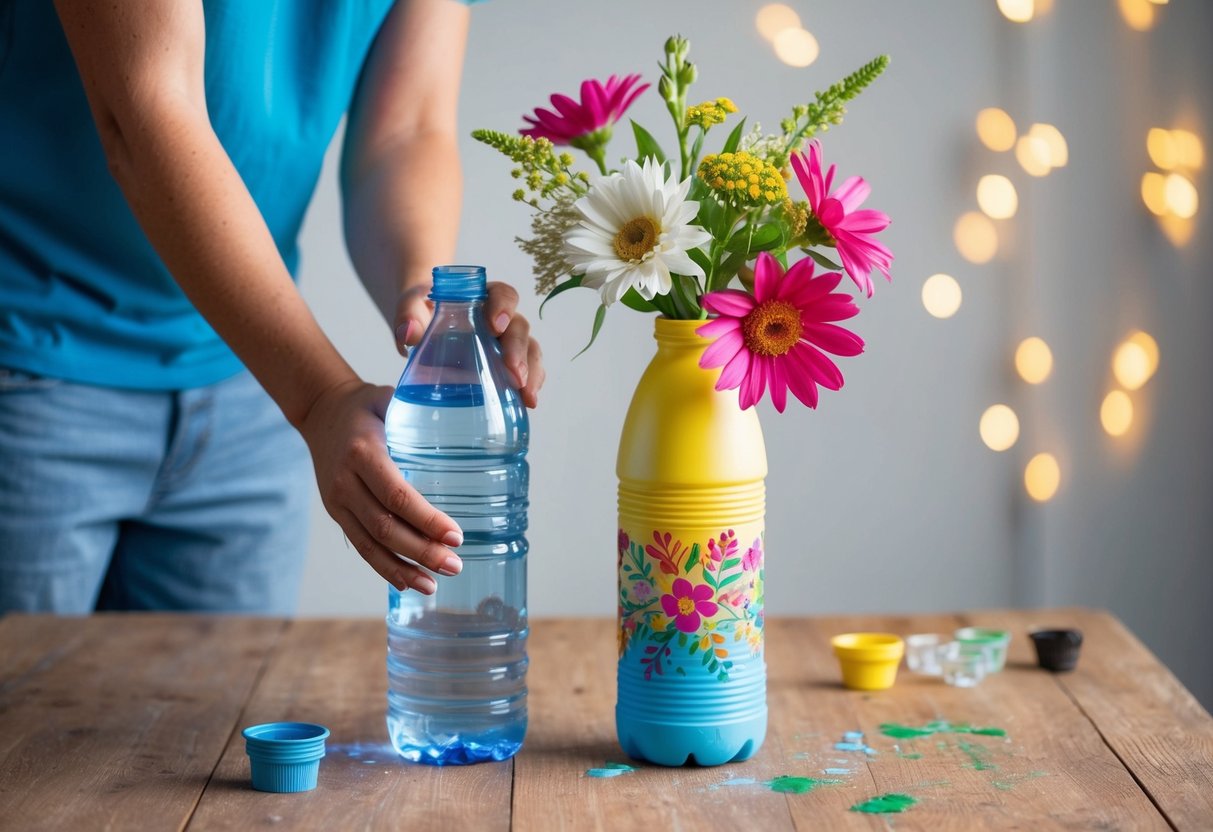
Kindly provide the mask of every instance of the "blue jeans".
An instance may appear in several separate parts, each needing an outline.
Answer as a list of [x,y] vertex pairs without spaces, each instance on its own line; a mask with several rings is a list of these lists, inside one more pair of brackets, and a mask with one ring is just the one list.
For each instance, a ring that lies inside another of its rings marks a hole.
[[18,610],[78,614],[99,610],[177,610],[287,614],[294,609],[305,552],[312,477],[307,446],[248,372],[208,387],[181,391],[153,392],[93,387],[0,369],[0,613]]

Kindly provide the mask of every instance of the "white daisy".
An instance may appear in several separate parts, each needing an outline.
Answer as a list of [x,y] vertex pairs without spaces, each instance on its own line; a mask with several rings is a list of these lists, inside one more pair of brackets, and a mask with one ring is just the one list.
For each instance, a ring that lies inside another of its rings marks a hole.
[[646,159],[643,167],[628,159],[623,170],[595,181],[588,194],[573,205],[582,217],[578,225],[564,235],[565,252],[574,274],[585,274],[581,285],[599,289],[604,305],[614,304],[633,286],[646,301],[672,290],[672,273],[703,278],[704,271],[687,255],[687,251],[707,243],[712,237],[699,226],[688,224],[698,214],[698,202],[685,200],[691,179],[678,183],[673,176],[663,182],[662,166],[650,157]]

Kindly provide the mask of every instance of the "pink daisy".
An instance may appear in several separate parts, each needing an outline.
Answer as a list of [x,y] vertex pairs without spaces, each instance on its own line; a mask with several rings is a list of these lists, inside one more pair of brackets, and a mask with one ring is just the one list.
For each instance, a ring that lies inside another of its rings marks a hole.
[[594,79],[585,80],[580,87],[580,103],[563,94],[555,94],[549,99],[557,112],[537,107],[533,116],[522,116],[531,127],[519,131],[523,135],[537,138],[546,138],[558,145],[577,145],[577,140],[615,123],[638,95],[648,88],[648,84],[635,85],[641,79],[637,73],[620,79],[613,75],[604,84]]
[[872,190],[862,177],[849,177],[835,192],[829,193],[836,167],[832,164],[823,177],[821,145],[816,139],[810,143],[807,160],[803,153],[793,153],[790,162],[808,198],[812,212],[834,241],[844,269],[860,289],[869,297],[873,296],[874,286],[870,276],[875,268],[891,281],[890,268],[893,256],[889,249],[875,240],[874,235],[890,225],[889,215],[873,209],[858,209]]
[[740,406],[745,410],[760,401],[768,385],[776,411],[784,412],[788,388],[806,407],[815,408],[818,401],[817,384],[835,391],[843,386],[843,375],[825,352],[846,356],[861,354],[865,342],[857,335],[830,322],[851,318],[859,311],[852,298],[845,293],[832,293],[843,277],[836,271],[815,276],[813,262],[806,258],[793,265],[785,274],[776,258],[763,251],[755,263],[754,294],[728,289],[709,293],[703,297],[703,308],[720,316],[695,330],[702,336],[715,338],[698,363],[704,368],[723,367],[716,390],[739,389]]

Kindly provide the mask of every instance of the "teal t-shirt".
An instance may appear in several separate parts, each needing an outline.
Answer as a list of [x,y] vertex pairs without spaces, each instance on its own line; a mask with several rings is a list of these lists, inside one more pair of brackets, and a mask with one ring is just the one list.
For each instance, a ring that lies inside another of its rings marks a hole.
[[[201,386],[236,374],[242,365],[182,293],[147,240],[109,171],[75,65],[51,0],[0,0],[0,367],[104,386],[167,390]],[[368,51],[391,5],[391,0],[205,0],[207,105],[215,131],[258,206],[292,275],[299,261],[297,238],[327,147],[352,98]]]

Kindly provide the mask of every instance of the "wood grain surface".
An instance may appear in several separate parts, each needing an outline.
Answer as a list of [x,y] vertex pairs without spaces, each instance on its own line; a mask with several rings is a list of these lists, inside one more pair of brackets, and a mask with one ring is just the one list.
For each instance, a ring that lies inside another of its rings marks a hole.
[[[1213,829],[1213,718],[1114,617],[1082,609],[937,615],[773,619],[767,626],[770,722],[766,743],[751,761],[714,768],[638,767],[612,779],[587,776],[590,769],[627,761],[614,737],[615,623],[599,619],[538,621],[530,637],[530,728],[524,748],[512,762],[440,769],[401,763],[388,745],[385,726],[385,632],[382,620],[297,621],[156,615],[102,615],[81,619],[14,615],[0,620],[0,829],[250,829],[568,830],[841,829]],[[845,631],[950,632],[969,623],[1007,628],[1014,634],[1007,669],[970,690],[902,671],[893,690],[865,693],[843,690],[828,637]],[[316,791],[289,796],[253,792],[240,727],[277,719],[321,722],[332,730]],[[1037,670],[1027,631],[1035,625],[1078,626],[1087,636],[1078,670],[1056,675]],[[901,814],[865,814],[851,808],[888,792],[910,795],[917,802]],[[925,726],[942,721],[951,726],[917,738],[889,737],[881,726]],[[836,749],[845,732],[861,732],[869,752]],[[800,794],[771,788],[779,777],[800,777]],[[1006,732],[965,733],[965,726]]]
[[216,765],[270,651],[285,625],[279,620],[150,615],[107,615],[88,618],[6,617],[0,629],[0,828],[15,830],[179,829],[187,822]]

